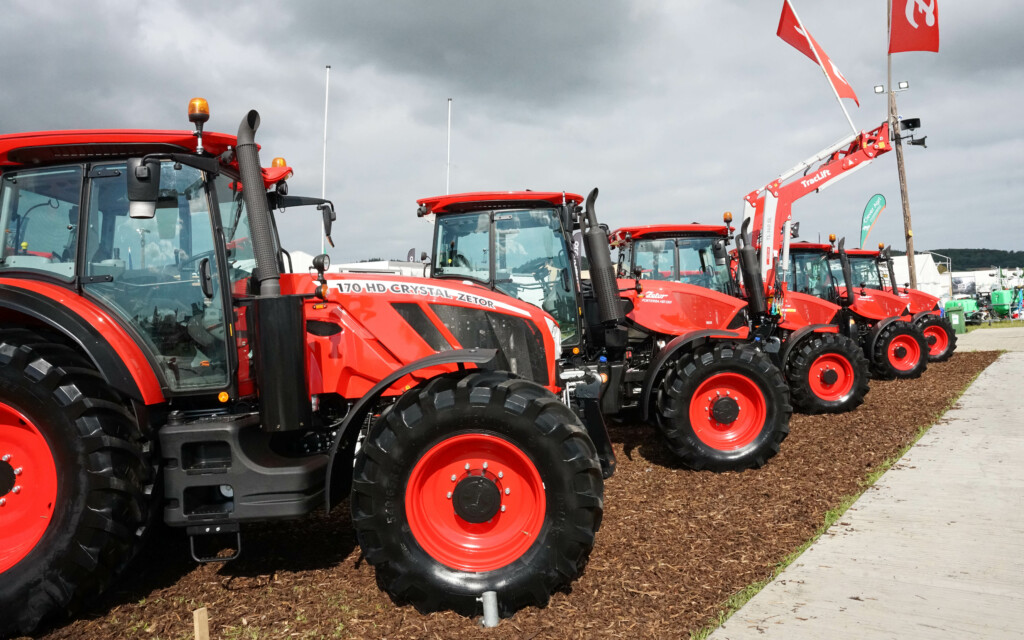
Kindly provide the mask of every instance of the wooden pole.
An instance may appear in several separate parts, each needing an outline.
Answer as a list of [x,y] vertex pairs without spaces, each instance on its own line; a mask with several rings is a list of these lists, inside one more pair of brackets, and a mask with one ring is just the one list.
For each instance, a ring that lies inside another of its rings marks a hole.
[[[913,234],[904,162],[903,146],[900,137],[901,132],[897,106],[892,79],[891,53],[888,53],[887,60],[888,100],[890,129],[895,147],[901,195],[907,259],[911,288],[917,288],[916,270],[914,256]],[[891,38],[891,19],[892,13],[891,0],[887,0],[888,10],[887,20]]]
[[194,625],[194,632],[195,640],[210,640],[208,614],[208,609],[205,607],[193,611]]

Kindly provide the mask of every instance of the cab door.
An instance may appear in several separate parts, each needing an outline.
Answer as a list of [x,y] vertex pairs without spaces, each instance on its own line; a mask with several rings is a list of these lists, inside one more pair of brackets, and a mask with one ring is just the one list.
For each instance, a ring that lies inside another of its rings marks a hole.
[[225,313],[226,294],[220,280],[223,249],[218,247],[219,221],[213,218],[207,179],[201,170],[168,162],[161,163],[159,196],[155,217],[146,219],[129,218],[126,188],[126,167],[124,162],[91,166],[87,181],[87,210],[80,266],[84,291],[97,298],[136,332],[170,395],[230,390],[233,368],[228,349],[231,320]]

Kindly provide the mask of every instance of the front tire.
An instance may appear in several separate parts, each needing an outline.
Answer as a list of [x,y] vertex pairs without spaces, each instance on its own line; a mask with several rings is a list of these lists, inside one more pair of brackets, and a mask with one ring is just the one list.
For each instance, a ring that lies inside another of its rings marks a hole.
[[659,388],[656,399],[656,425],[669,447],[685,465],[696,470],[737,471],[759,467],[778,452],[780,444],[788,434],[791,412],[789,390],[782,375],[765,354],[751,346],[718,343],[701,347],[683,355],[671,364]]
[[789,354],[786,364],[786,378],[789,383],[794,407],[799,411],[810,414],[827,413],[840,413],[850,411],[862,404],[869,389],[870,366],[860,347],[850,338],[842,335],[841,334],[813,334],[801,340]]
[[152,478],[142,436],[133,416],[124,407],[120,398],[83,357],[64,345],[52,343],[29,331],[16,330],[0,332],[0,495],[0,602],[0,636],[13,632],[29,633],[46,617],[72,610],[103,591],[140,548],[149,518],[147,488]]
[[923,333],[928,349],[928,362],[944,362],[951,358],[955,350],[957,339],[955,332],[949,319],[933,314],[929,314],[918,319],[915,324]]
[[500,615],[507,616],[527,605],[545,606],[551,593],[578,578],[592,549],[603,511],[603,484],[597,452],[575,414],[541,386],[498,372],[447,374],[405,394],[374,423],[356,460],[352,499],[353,522],[367,561],[376,567],[378,582],[397,602],[409,602],[422,612],[450,609],[469,616],[482,611],[477,599],[484,591],[497,591]]
[[895,321],[884,327],[876,338],[872,352],[871,362],[874,375],[880,379],[912,379],[920,377],[926,369],[928,360],[928,347],[921,329],[907,321]]

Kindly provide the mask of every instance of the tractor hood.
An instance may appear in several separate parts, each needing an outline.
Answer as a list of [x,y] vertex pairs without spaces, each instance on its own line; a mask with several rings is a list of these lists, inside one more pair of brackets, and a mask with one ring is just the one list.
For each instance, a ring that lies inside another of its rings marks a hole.
[[[858,287],[854,287],[854,301],[850,308],[855,313],[865,318],[876,321],[895,316],[903,316],[908,314],[908,300],[887,291]],[[845,296],[847,287],[840,287],[840,296]]]
[[840,309],[838,305],[818,297],[803,293],[787,291],[781,306],[783,319],[780,325],[782,329],[795,330],[810,324],[832,324],[835,317]]
[[636,325],[651,333],[676,336],[694,330],[729,329],[746,333],[745,315],[740,313],[748,306],[745,301],[707,288],[671,281],[641,280],[641,292],[636,292],[636,279],[619,279],[617,283],[622,296],[632,302],[632,309],[626,317]]
[[930,311],[939,310],[939,298],[920,290],[913,289],[899,288],[900,297],[909,303],[910,312],[914,314],[926,311]]

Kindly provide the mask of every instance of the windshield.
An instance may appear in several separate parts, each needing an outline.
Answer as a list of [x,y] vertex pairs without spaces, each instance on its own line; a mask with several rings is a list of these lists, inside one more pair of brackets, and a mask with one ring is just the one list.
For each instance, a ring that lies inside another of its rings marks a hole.
[[878,264],[874,257],[870,256],[850,256],[851,269],[855,286],[877,289],[882,289],[882,285],[879,274]]
[[[805,253],[795,253],[790,255],[791,267],[785,277],[790,290],[823,298],[827,297],[829,290],[835,283],[827,254]],[[841,270],[837,280],[842,281]]]
[[695,285],[729,294],[730,275],[727,265],[716,265],[713,248],[715,237],[683,237],[678,238],[637,240],[633,244],[634,260],[633,264],[634,274],[639,267],[641,279],[660,279],[671,280]]
[[558,212],[554,209],[504,210],[441,216],[437,221],[433,262],[434,276],[468,278],[487,284],[496,290],[539,307],[553,316],[560,326],[564,344],[578,340],[577,321],[578,313],[567,250]]
[[34,169],[5,173],[0,184],[0,228],[4,229],[4,239],[0,261],[0,270],[39,270],[70,279],[74,272],[77,247],[81,187],[83,172],[80,166]]

